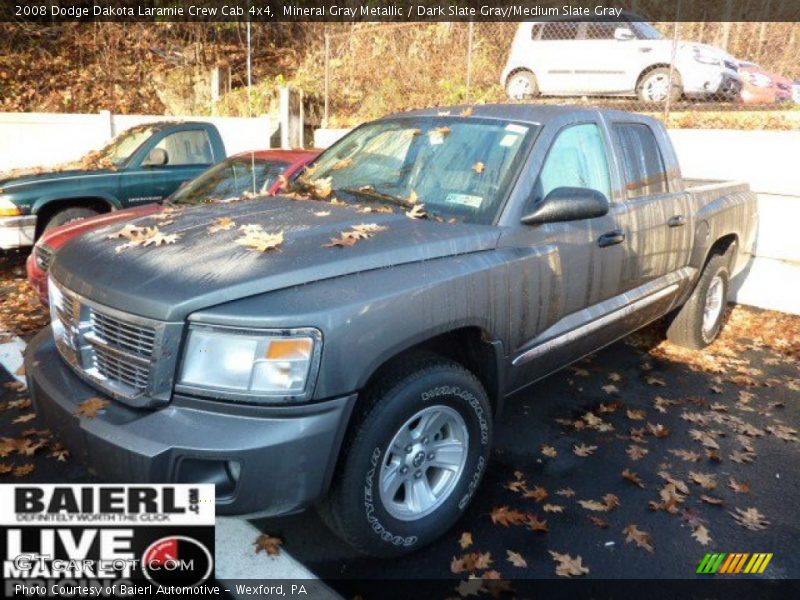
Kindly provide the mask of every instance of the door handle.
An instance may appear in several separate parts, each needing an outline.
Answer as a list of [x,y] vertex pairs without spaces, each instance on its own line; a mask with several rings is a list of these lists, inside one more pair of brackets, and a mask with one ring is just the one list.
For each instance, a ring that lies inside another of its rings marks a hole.
[[686,225],[687,221],[686,217],[682,215],[675,215],[669,219],[667,223],[669,227],[680,227]]
[[603,234],[598,238],[597,242],[599,247],[605,247],[621,243],[625,240],[625,234],[620,230],[614,230]]

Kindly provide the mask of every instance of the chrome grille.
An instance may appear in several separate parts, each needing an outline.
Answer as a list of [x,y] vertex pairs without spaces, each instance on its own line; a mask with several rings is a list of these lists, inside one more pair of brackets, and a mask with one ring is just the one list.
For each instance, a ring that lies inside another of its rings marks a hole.
[[86,299],[60,286],[51,278],[49,283],[51,291],[51,313],[54,336],[60,353],[76,372],[121,401],[138,406],[147,406],[168,401],[172,385],[177,345],[182,324],[160,322],[124,313]]
[[46,272],[48,271],[53,257],[54,251],[50,247],[43,245],[37,245],[35,251],[36,255],[35,259],[38,267],[42,270]]

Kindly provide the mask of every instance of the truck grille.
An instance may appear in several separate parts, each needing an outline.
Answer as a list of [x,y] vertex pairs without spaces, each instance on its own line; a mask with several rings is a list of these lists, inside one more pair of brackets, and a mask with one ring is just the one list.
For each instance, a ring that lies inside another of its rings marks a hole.
[[51,292],[51,317],[56,344],[61,355],[77,373],[120,401],[139,406],[154,405],[154,398],[168,399],[171,386],[175,352],[162,352],[163,346],[178,337],[165,335],[169,329],[181,325],[165,323],[127,314],[90,301],[62,287],[51,278],[49,283]]
[[35,249],[35,259],[38,267],[45,272],[47,272],[51,264],[54,252],[50,247],[43,245],[37,245]]

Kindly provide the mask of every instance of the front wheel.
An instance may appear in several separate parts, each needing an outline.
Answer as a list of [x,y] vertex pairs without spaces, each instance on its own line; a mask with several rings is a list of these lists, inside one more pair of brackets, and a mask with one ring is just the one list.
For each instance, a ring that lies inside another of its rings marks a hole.
[[100,213],[92,209],[83,207],[72,207],[57,212],[50,217],[43,231],[46,231],[65,224],[80,220],[96,216]]
[[433,541],[453,525],[469,504],[481,480],[488,461],[491,441],[491,410],[487,395],[478,379],[458,363],[439,357],[427,356],[411,360],[402,367],[391,370],[364,394],[361,415],[356,414],[330,495],[320,508],[320,514],[335,533],[360,552],[375,556],[398,556],[415,550]]
[[661,67],[652,70],[642,76],[637,86],[637,95],[642,102],[655,103],[663,103],[669,97],[672,102],[678,101],[682,94],[682,86],[679,73],[673,69],[671,73],[669,68]]
[[509,98],[513,100],[524,100],[532,98],[539,95],[538,83],[536,77],[532,72],[525,70],[521,70],[513,73],[508,77],[506,84],[506,92]]

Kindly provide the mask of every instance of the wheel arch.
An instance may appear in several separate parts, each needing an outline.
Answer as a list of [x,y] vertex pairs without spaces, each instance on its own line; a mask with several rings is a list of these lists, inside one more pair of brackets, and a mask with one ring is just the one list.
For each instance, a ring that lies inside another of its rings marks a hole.
[[33,212],[37,215],[36,238],[40,236],[52,216],[61,211],[72,208],[88,208],[94,210],[100,214],[110,212],[119,208],[114,200],[103,196],[76,196],[74,197],[60,197],[39,201],[34,207]]

